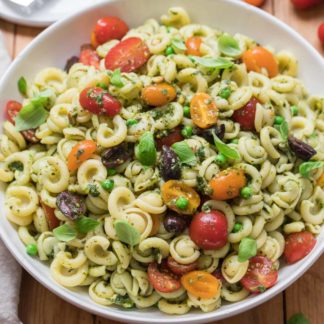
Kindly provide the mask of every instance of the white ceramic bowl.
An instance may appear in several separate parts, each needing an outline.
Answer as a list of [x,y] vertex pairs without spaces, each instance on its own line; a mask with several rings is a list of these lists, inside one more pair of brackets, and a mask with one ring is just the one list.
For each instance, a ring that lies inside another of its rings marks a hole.
[[[116,15],[121,17],[131,26],[136,26],[141,24],[147,19],[152,17],[157,18],[171,6],[179,5],[187,9],[193,21],[220,28],[231,33],[239,32],[255,39],[262,44],[269,44],[277,50],[286,49],[294,53],[300,63],[300,77],[312,94],[323,94],[324,59],[303,38],[280,21],[261,10],[233,0],[154,0],[125,0],[123,1],[113,1],[98,5],[87,11],[83,11],[53,25],[39,36],[18,56],[5,75],[0,85],[0,107],[4,107],[6,100],[20,98],[17,88],[17,81],[20,76],[32,77],[36,72],[42,68],[50,66],[64,67],[67,58],[77,53],[81,44],[89,41],[90,32],[96,20],[105,15]],[[75,289],[71,290],[61,287],[51,278],[48,266],[27,255],[14,227],[8,222],[4,215],[0,216],[0,233],[3,240],[11,252],[23,267],[41,283],[53,292],[67,301],[92,313],[126,322],[155,323],[201,323],[214,320],[219,320],[243,312],[268,300],[286,288],[305,272],[320,256],[324,248],[324,230],[319,237],[317,244],[311,253],[301,261],[293,265],[284,267],[280,270],[278,283],[266,292],[257,296],[252,296],[238,303],[224,305],[219,309],[210,313],[203,313],[199,311],[194,311],[182,316],[170,316],[160,313],[157,309],[135,310],[127,311],[113,307],[103,307],[92,302],[85,291]],[[0,206],[4,205],[3,186],[0,190]]]

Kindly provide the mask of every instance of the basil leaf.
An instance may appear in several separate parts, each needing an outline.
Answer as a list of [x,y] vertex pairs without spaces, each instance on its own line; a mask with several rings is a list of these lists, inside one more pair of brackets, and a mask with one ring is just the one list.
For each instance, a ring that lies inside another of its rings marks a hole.
[[46,89],[42,91],[37,95],[37,96],[31,99],[31,104],[37,107],[40,106],[44,108],[50,108],[53,104],[55,100],[56,97],[54,91],[51,89]]
[[299,172],[303,177],[307,178],[310,176],[310,172],[313,170],[317,169],[323,166],[324,166],[324,162],[322,161],[311,161],[307,162],[303,162],[299,167]]
[[178,39],[173,39],[171,42],[171,46],[176,49],[183,51],[186,51],[187,49],[184,42],[182,40]]
[[256,255],[257,251],[257,245],[255,240],[251,238],[247,237],[246,237],[242,239],[239,245],[238,260],[240,262],[244,262]]
[[310,324],[309,320],[301,313],[299,313],[292,315],[292,316],[287,322],[287,324]]
[[36,128],[45,122],[47,118],[48,114],[47,110],[40,106],[34,106],[30,104],[28,104],[22,108],[18,114],[15,119],[15,128],[19,131],[27,130]]
[[118,69],[114,70],[110,79],[110,83],[115,86],[119,88],[123,87],[124,86],[124,82],[123,84],[121,77],[121,71],[119,67]]
[[24,77],[20,77],[20,78],[17,83],[19,92],[24,96],[26,96],[27,92],[27,83],[25,78]]
[[197,161],[197,159],[194,153],[187,143],[184,141],[180,141],[182,142],[177,142],[172,145],[171,147],[177,155],[178,156],[181,163],[193,166],[194,165],[196,165]]
[[221,35],[218,40],[218,45],[219,49],[223,54],[228,56],[235,57],[239,56],[242,52],[237,41],[231,36],[226,34]]
[[221,153],[226,157],[230,159],[237,160],[241,159],[240,158],[240,156],[237,150],[234,149],[229,146],[221,141],[217,136],[215,133],[215,131],[212,131],[212,133],[214,140],[215,145],[219,153]]
[[231,67],[235,64],[234,63],[224,58],[218,57],[219,58],[207,57],[190,56],[190,58],[193,62],[201,65],[208,68],[222,69],[226,69]]
[[134,246],[138,244],[140,241],[140,233],[131,225],[126,221],[124,220],[118,220],[114,222],[114,226],[116,231],[117,236],[120,241],[130,245],[130,246]]
[[115,304],[118,305],[123,306],[121,307],[126,308],[128,309],[134,307],[134,303],[129,297],[127,294],[123,296],[118,294],[115,298],[114,301]]
[[288,139],[289,128],[288,124],[285,120],[280,124],[278,129],[281,135],[282,139],[286,142]]
[[60,241],[62,241],[67,242],[73,240],[75,237],[76,239],[77,234],[76,230],[67,224],[64,224],[54,229],[53,232],[54,236]]
[[97,227],[100,223],[100,222],[92,218],[87,217],[83,216],[75,221],[75,226],[78,232],[85,234]]
[[157,156],[157,152],[156,150],[154,138],[152,133],[150,132],[146,132],[141,136],[138,144],[135,148],[135,155],[138,160],[144,165],[147,166],[151,166],[155,164]]

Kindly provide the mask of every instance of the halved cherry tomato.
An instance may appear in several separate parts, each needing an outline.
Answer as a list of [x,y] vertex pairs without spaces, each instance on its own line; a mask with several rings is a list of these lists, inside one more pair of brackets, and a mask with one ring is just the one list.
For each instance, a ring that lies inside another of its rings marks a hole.
[[312,233],[305,231],[299,232],[293,233],[288,235],[285,241],[284,257],[287,263],[291,264],[296,262],[302,259],[309,254],[316,244],[316,240]]
[[322,0],[291,0],[296,9],[307,9],[319,4],[324,1]]
[[155,236],[157,234],[160,227],[162,215],[152,215],[152,221],[153,223],[151,231],[149,235],[150,236]]
[[73,171],[77,170],[80,165],[86,160],[90,158],[93,153],[95,152],[97,147],[95,142],[91,140],[83,140],[74,146],[70,152],[68,156],[68,162],[67,160],[68,169],[73,172]]
[[119,40],[123,38],[128,31],[129,29],[126,23],[122,20],[120,18],[111,16],[112,17],[105,17],[98,20],[95,26],[94,32],[96,40],[99,44],[102,44],[108,41],[113,39],[117,39]]
[[60,224],[60,220],[56,217],[54,212],[55,210],[55,209],[50,207],[43,202],[41,200],[40,203],[44,211],[45,215],[48,225],[49,229],[52,230],[59,226]]
[[139,68],[146,63],[150,56],[150,52],[148,48],[144,42],[140,38],[136,37],[131,37],[122,41],[111,49],[106,56],[105,61],[105,67],[110,70],[114,70],[119,68],[123,72],[131,72]]
[[194,124],[201,128],[208,128],[211,126],[216,124],[218,119],[218,110],[214,101],[211,96],[206,93],[196,93],[191,100],[190,107],[190,112],[191,118]]
[[240,193],[240,189],[246,185],[246,178],[244,174],[243,170],[237,169],[227,169],[222,171],[215,175],[215,177],[211,179],[209,184],[213,191],[212,198],[216,200],[224,200],[231,199],[237,197]]
[[227,231],[227,218],[221,211],[213,210],[209,212],[201,212],[195,215],[194,216],[189,228],[189,233],[190,237],[196,244],[200,248],[207,250],[217,249],[221,248],[226,245],[227,241],[228,232]]
[[197,36],[191,36],[193,37],[189,37],[186,41],[185,44],[187,48],[186,54],[189,55],[197,56],[201,56],[200,48],[202,41],[201,37]]
[[255,48],[248,50],[243,53],[242,59],[246,66],[248,71],[262,72],[261,71],[261,69],[264,68],[266,69],[270,78],[275,77],[278,73],[278,64],[274,56],[271,52],[264,48],[259,46],[255,47]]
[[168,267],[174,274],[182,276],[183,275],[191,271],[195,270],[198,266],[198,262],[196,261],[192,263],[186,264],[180,264],[174,260],[170,255],[167,259],[167,265]]
[[273,262],[266,257],[262,256],[255,256],[249,260],[249,266],[247,271],[244,277],[240,281],[244,288],[253,293],[257,293],[264,292],[268,288],[274,286],[277,281],[278,275],[278,271],[274,267]]
[[183,286],[187,291],[189,293],[198,298],[210,299],[218,295],[221,287],[221,282],[215,277],[209,273],[204,271],[193,271],[186,274],[181,277],[181,282]]
[[[22,106],[19,102],[12,100],[11,100],[7,102],[5,112],[6,110],[6,117],[11,123],[15,125],[15,118],[19,112],[22,108]],[[30,130],[26,130],[19,132],[24,136],[25,140],[31,143],[37,143],[40,141],[36,136],[36,130],[34,129],[28,129]]]
[[323,187],[324,185],[324,171],[319,178],[317,180],[317,185],[321,187]]
[[322,45],[324,46],[324,22],[323,22],[319,25],[318,30],[318,37]]
[[[196,191],[187,185],[180,181],[174,180],[169,180],[163,184],[161,190],[162,198],[165,204],[171,209],[175,211],[180,214],[189,215],[193,214],[196,210],[200,204],[200,197]],[[176,202],[179,197],[183,197],[188,200],[188,204],[186,208],[181,209],[176,206]]]
[[259,7],[263,5],[264,1],[265,0],[245,0],[245,2],[251,5]]
[[86,44],[82,46],[81,45],[81,50],[79,60],[79,62],[85,65],[92,66],[93,66],[97,69],[99,69],[100,61],[100,57],[91,45]]
[[177,278],[176,276],[172,276],[172,274],[170,273],[160,271],[156,262],[154,262],[149,264],[147,272],[150,283],[151,283],[155,290],[166,293],[171,292],[178,290],[181,286],[180,282]]
[[234,111],[232,118],[235,122],[239,123],[242,129],[245,130],[255,130],[255,122],[256,106],[259,101],[254,97],[252,97],[248,103],[246,105],[239,109]]
[[176,98],[176,91],[174,87],[166,83],[159,83],[161,84],[151,85],[144,88],[143,87],[142,93],[142,97],[143,99],[146,103],[147,104],[151,106],[162,106],[172,101]]
[[92,113],[98,115],[107,115],[112,117],[119,113],[121,109],[121,104],[118,100],[111,96],[108,92],[103,89],[99,87],[87,87],[80,93],[79,100],[81,106]]
[[169,147],[173,144],[181,141],[184,139],[181,133],[181,128],[179,127],[177,127],[170,131],[171,132],[167,135],[162,137],[156,138],[156,143],[158,150],[161,150],[163,145],[165,145]]

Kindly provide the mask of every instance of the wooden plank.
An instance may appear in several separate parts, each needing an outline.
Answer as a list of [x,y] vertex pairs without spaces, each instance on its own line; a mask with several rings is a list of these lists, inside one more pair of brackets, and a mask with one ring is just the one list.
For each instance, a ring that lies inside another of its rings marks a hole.
[[13,57],[14,49],[14,41],[15,29],[15,25],[11,23],[5,21],[1,19],[0,20],[0,31],[2,32],[5,39],[5,44],[9,53],[11,57]]
[[15,39],[14,53],[14,57],[18,55],[21,51],[23,49],[32,41],[32,39],[36,37],[43,29],[39,28],[35,28],[23,26],[17,26],[16,34],[17,36]]
[[28,274],[24,271],[23,273],[20,296],[19,311],[19,317],[24,324],[56,324],[60,323],[65,324],[94,324],[94,316],[64,301],[52,293],[37,282]]
[[289,319],[294,313],[303,313],[308,318],[310,323],[315,324],[320,324],[324,322],[324,309],[323,305],[324,297],[324,257],[320,257],[322,258],[316,262],[309,271],[305,273],[303,277],[301,278],[285,291],[286,301],[286,319]]

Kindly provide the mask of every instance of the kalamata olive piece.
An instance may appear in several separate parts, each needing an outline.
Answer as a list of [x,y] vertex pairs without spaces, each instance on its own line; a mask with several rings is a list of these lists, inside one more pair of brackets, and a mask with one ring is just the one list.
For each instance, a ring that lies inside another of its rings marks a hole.
[[216,125],[206,129],[198,128],[195,129],[195,134],[202,137],[209,142],[209,143],[214,144],[214,141],[212,133],[213,131],[217,137],[222,140],[224,138],[225,130],[225,125],[223,124],[219,124],[221,125]]
[[180,161],[178,157],[174,151],[169,147],[163,144],[162,149],[160,167],[160,171],[162,178],[166,181],[170,179],[180,179],[181,176],[181,172]]
[[108,168],[114,168],[122,164],[128,160],[130,158],[131,158],[134,153],[133,145],[127,143],[123,143],[119,145],[108,149],[103,152],[101,157],[102,161],[103,164]]
[[84,198],[80,195],[67,191],[62,191],[56,198],[56,204],[59,210],[68,218],[72,220],[74,220],[85,214],[86,210],[86,206],[84,200]]
[[165,217],[163,222],[165,230],[170,233],[176,234],[176,235],[180,234],[185,230],[188,225],[188,223],[186,219],[186,217],[180,216],[174,213],[169,212]]
[[312,147],[308,144],[300,140],[293,136],[289,136],[288,138],[288,142],[290,149],[294,152],[297,157],[305,161],[307,161],[318,152]]
[[64,69],[66,72],[69,72],[70,69],[74,64],[79,62],[79,57],[75,56],[71,56],[73,57],[70,57],[67,61],[65,66]]

